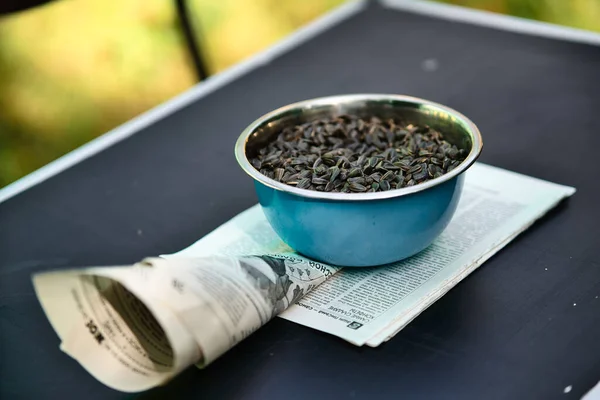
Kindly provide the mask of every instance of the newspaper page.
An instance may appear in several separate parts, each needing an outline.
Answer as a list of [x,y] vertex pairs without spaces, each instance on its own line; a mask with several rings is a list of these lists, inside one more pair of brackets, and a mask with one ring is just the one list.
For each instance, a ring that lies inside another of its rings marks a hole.
[[[476,162],[466,173],[464,189],[456,212],[448,227],[434,243],[419,254],[396,264],[372,268],[344,268],[317,289],[286,310],[280,317],[339,337],[356,345],[377,346],[391,337],[474,270],[566,197],[574,193],[575,189],[515,173]],[[195,257],[218,253],[241,255],[250,253],[259,254],[267,248],[288,252],[292,251],[274,233],[257,204],[215,231],[174,256]]]
[[367,269],[344,269],[322,285],[319,290],[307,296],[285,312],[281,317],[340,337],[356,345],[377,346],[391,337],[480,265],[557,204],[562,199],[573,194],[574,189],[478,163],[467,172],[463,193],[456,212],[448,227],[436,241],[424,251],[406,260],[389,266]]
[[235,257],[218,255],[193,258],[148,259],[133,266],[95,268],[73,271],[60,271],[34,275],[36,293],[49,320],[62,341],[61,349],[75,359],[98,380],[115,389],[128,392],[141,391],[164,383],[190,365],[206,366],[332,275],[338,270],[290,253],[267,254],[269,247],[264,245],[262,254]]

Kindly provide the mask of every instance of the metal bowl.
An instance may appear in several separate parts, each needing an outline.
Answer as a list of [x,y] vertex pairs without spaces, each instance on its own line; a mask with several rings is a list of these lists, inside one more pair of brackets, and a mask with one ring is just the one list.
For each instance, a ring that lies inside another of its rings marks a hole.
[[[482,150],[482,139],[477,127],[467,118],[453,109],[422,99],[399,95],[371,94],[358,94],[317,98],[296,103],[274,110],[255,121],[242,132],[235,146],[236,159],[243,170],[254,179],[258,199],[270,224],[283,241],[295,250],[315,260],[334,265],[353,267],[375,266],[395,262],[411,256],[426,248],[446,227],[455,211],[462,189],[465,171],[475,162]],[[285,127],[325,117],[335,116],[349,114],[367,117],[376,116],[382,119],[399,118],[421,125],[427,125],[443,133],[446,140],[468,151],[466,159],[457,167],[445,175],[411,187],[371,193],[332,193],[301,189],[278,182],[263,175],[250,164],[249,159],[262,147],[268,143]]]

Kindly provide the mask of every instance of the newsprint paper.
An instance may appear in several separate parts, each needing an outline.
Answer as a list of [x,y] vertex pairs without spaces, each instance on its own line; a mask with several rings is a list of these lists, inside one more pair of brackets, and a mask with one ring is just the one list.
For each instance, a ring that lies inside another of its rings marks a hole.
[[98,267],[38,274],[33,277],[36,293],[48,318],[61,340],[61,349],[76,360],[98,380],[117,390],[135,392],[163,384],[190,365],[206,366],[236,344],[276,316],[337,336],[356,345],[377,346],[391,338],[429,306],[564,198],[574,194],[574,189],[477,163],[466,174],[465,185],[456,213],[448,227],[432,245],[417,255],[396,264],[374,268],[339,268],[312,261],[296,253],[281,241],[270,227],[258,205],[237,216],[191,246],[175,254],[146,259],[132,266]]

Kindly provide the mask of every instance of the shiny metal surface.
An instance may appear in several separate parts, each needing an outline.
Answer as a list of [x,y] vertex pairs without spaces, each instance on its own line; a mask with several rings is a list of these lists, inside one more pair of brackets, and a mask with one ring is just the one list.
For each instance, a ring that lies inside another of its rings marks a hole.
[[[308,198],[350,201],[360,201],[393,198],[419,192],[448,181],[461,174],[475,162],[482,150],[482,139],[479,131],[475,124],[462,114],[446,106],[418,98],[400,95],[378,94],[353,94],[318,98],[291,104],[273,111],[256,120],[243,131],[235,146],[235,157],[244,171],[257,181],[271,188]],[[411,187],[372,193],[329,193],[298,188],[278,182],[263,175],[251,165],[248,158],[253,156],[256,151],[267,143],[286,126],[298,124],[321,117],[343,115],[350,114],[362,116],[376,116],[382,118],[402,118],[416,124],[425,124],[442,132],[448,141],[469,151],[467,157],[457,168],[438,178]]]

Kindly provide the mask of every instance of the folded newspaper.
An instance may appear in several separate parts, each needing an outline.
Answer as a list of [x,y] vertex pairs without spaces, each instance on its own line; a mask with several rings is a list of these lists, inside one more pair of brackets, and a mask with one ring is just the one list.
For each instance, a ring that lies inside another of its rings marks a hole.
[[90,268],[37,274],[33,279],[36,293],[47,316],[62,342],[61,349],[76,360],[97,379],[114,389],[130,392],[140,391],[165,383],[190,365],[206,366],[275,316],[337,336],[358,346],[377,346],[391,338],[434,302],[563,199],[573,194],[575,189],[477,163],[466,174],[464,190],[455,215],[447,228],[435,242],[419,254],[396,264],[376,268],[342,269],[310,260],[296,253],[279,239],[267,222],[259,206],[255,206],[237,216],[191,246],[178,253],[144,260],[132,266]]

